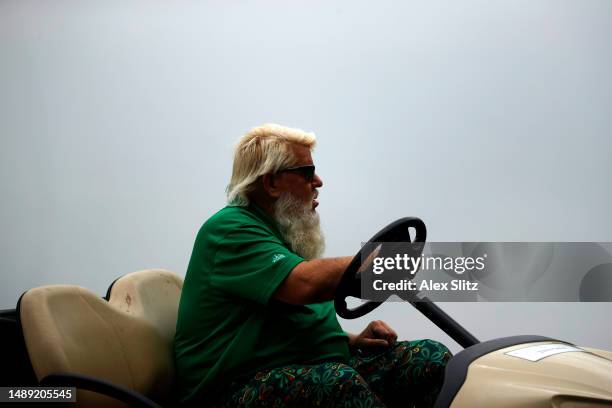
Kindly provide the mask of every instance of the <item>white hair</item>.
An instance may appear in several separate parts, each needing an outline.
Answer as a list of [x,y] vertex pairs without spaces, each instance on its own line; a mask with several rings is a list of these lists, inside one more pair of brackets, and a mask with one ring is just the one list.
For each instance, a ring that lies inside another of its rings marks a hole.
[[312,206],[311,201],[304,202],[292,196],[291,193],[283,193],[274,204],[274,218],[277,222],[283,236],[288,243],[292,251],[299,255],[306,260],[310,260],[321,257],[325,248],[325,239],[320,226],[320,219],[319,214],[312,210]]
[[227,188],[227,196],[228,204],[238,206],[245,206],[249,204],[248,194],[253,190],[255,183],[259,177],[265,174],[277,172],[283,168],[294,164],[295,159],[290,148],[290,144],[295,143],[308,147],[312,150],[317,142],[314,134],[276,124],[265,124],[265,125],[253,128],[239,139],[235,149],[232,174],[230,182]]

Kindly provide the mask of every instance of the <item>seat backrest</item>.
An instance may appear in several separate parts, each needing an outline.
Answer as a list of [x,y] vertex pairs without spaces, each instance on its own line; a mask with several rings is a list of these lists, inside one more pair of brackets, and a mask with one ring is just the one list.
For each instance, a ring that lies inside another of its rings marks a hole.
[[[24,338],[33,368],[39,381],[50,374],[58,372],[72,372],[97,377],[130,388],[159,402],[167,401],[172,389],[174,370],[172,347],[182,282],[181,278],[166,270],[144,270],[125,275],[113,283],[108,302],[84,288],[71,285],[52,285],[31,289],[23,295],[20,304],[20,316]],[[119,401],[89,391],[78,391],[77,400],[81,406],[123,406]]]

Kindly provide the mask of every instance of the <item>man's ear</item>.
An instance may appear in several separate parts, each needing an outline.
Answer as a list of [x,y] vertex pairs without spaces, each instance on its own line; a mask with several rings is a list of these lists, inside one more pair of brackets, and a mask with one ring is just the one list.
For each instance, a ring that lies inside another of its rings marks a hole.
[[275,179],[275,175],[271,174],[266,174],[262,176],[262,180],[263,188],[267,195],[273,198],[277,198],[281,195],[281,191],[278,187],[277,180]]

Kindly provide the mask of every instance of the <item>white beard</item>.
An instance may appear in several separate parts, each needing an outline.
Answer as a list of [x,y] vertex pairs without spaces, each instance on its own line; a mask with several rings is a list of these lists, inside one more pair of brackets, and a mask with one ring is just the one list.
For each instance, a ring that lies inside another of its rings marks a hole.
[[306,260],[316,259],[322,256],[324,250],[325,244],[324,236],[320,227],[320,219],[319,214],[312,210],[312,200],[305,203],[296,198],[289,193],[283,193],[274,204],[274,218],[280,226],[280,230],[284,238],[289,244],[292,250]]

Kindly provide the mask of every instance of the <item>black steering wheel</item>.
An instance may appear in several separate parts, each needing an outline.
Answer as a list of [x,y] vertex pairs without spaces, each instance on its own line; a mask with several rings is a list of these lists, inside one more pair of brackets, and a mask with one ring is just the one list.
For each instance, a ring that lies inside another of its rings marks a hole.
[[[390,242],[394,243],[409,242],[418,242],[424,244],[413,247],[418,253],[412,254],[412,256],[420,256],[426,239],[426,227],[424,223],[421,219],[414,217],[406,217],[397,220],[388,225],[373,236],[354,257],[345,271],[341,280],[336,290],[334,302],[337,314],[343,318],[348,319],[354,319],[362,316],[370,312],[379,306],[383,302],[372,301],[368,301],[352,309],[347,308],[346,298],[350,296],[356,297],[360,297],[361,291],[361,274],[356,274],[362,264],[362,259],[365,260],[376,249],[376,245],[368,245],[368,243],[381,243]],[[392,248],[386,247],[383,243],[379,254],[392,253]],[[409,228],[413,228],[416,230],[414,241],[410,239]]]

